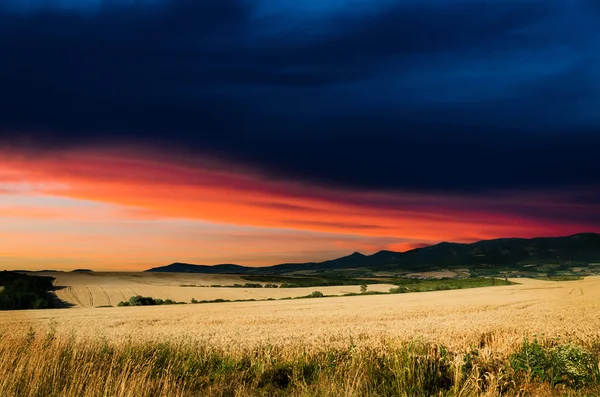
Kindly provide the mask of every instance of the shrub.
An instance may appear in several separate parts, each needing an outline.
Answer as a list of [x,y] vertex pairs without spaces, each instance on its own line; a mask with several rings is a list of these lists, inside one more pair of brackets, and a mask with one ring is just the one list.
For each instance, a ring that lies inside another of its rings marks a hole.
[[118,303],[118,306],[145,306],[166,305],[181,304],[185,302],[177,302],[170,299],[155,299],[151,297],[144,297],[139,295],[137,296],[132,296],[128,301],[122,302],[124,301]]
[[315,291],[308,295],[309,298],[319,298],[324,297],[323,293],[319,291]]
[[549,381],[552,385],[561,384],[577,388],[600,381],[600,373],[598,357],[579,346],[571,344],[561,345],[551,348],[543,346],[535,339],[530,343],[526,338],[521,348],[510,355],[509,362],[512,368],[518,373],[523,374],[530,379],[542,382]]
[[284,283],[280,285],[280,288],[297,288],[302,287],[301,285],[292,283]]
[[263,288],[262,284],[258,283],[246,283],[245,285],[244,283],[244,288]]

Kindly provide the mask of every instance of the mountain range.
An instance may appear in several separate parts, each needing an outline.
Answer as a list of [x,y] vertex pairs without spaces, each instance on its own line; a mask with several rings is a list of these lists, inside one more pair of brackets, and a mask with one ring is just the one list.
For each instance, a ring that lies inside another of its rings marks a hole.
[[182,263],[173,263],[169,265],[150,269],[146,272],[222,273],[249,274],[287,274],[297,272],[319,273],[332,271],[379,272],[406,273],[432,271],[443,269],[467,269],[473,274],[481,274],[512,270],[556,272],[571,270],[575,267],[596,269],[600,272],[600,234],[592,233],[582,233],[565,237],[542,237],[529,239],[515,238],[505,238],[481,241],[469,244],[444,242],[434,245],[402,252],[380,251],[372,255],[364,255],[358,252],[339,258],[322,262],[290,263],[264,267],[252,267],[233,264],[201,265]]

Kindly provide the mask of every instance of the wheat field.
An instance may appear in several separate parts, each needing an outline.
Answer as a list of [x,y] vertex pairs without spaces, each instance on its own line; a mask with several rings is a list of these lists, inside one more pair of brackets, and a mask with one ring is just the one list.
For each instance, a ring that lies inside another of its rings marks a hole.
[[[518,285],[434,292],[292,300],[141,307],[80,308],[0,313],[0,386],[7,396],[246,396],[430,396],[598,396],[598,353],[600,345],[600,277],[589,277],[583,280],[558,282],[520,279]],[[523,347],[524,338],[542,341],[543,346],[565,357],[584,357],[569,383],[550,383],[533,377],[532,372],[517,372],[506,363]],[[596,375],[595,381],[581,380],[587,373]]]
[[[351,337],[355,343],[371,345],[391,340],[410,340],[419,339],[462,347],[479,341],[479,337],[484,334],[500,339],[508,345],[528,333],[583,339],[600,337],[600,277],[589,277],[584,280],[559,282],[519,279],[520,285],[393,295],[356,296],[301,300],[242,302],[170,306],[57,309],[36,311],[4,312],[0,321],[0,332],[16,331],[23,333],[30,328],[43,329],[51,325],[61,332],[75,333],[79,338],[100,337],[119,340],[130,337],[140,340],[189,338],[206,341],[219,346],[250,346],[266,342],[290,347],[301,346],[344,345]],[[181,289],[195,297],[199,291],[208,290],[213,294],[222,293],[221,288],[191,288],[147,286],[148,290],[166,288]],[[319,287],[324,293],[328,288],[346,290],[359,288],[355,286],[339,287]],[[275,292],[306,294],[295,289],[274,289]],[[154,292],[157,297],[170,297]],[[244,289],[240,289],[237,294],[245,294]]]
[[[277,299],[304,296],[312,292],[316,288],[288,288],[284,289],[270,288],[210,288],[211,284],[224,286],[236,284],[244,284],[249,282],[236,275],[211,274],[159,273],[80,272],[72,273],[59,273],[32,273],[39,276],[50,276],[55,278],[53,284],[58,289],[54,292],[60,300],[75,308],[85,308],[103,306],[115,306],[121,301],[126,301],[132,296],[138,295],[161,299],[169,299],[181,302],[189,302],[193,298],[199,300],[209,300],[222,299],[226,300],[269,299]],[[342,295],[346,293],[360,293],[360,286],[334,286],[317,288],[327,295]],[[394,285],[376,284],[369,287],[371,291],[387,292]]]

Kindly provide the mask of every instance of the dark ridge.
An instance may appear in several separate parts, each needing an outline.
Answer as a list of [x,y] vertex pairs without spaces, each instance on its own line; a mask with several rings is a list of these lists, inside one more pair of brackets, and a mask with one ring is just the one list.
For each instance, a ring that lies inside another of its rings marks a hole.
[[229,264],[210,266],[178,263],[146,270],[150,272],[220,273],[251,274],[281,274],[304,270],[319,272],[350,269],[362,269],[370,271],[399,271],[416,272],[451,267],[461,267],[470,268],[481,267],[492,268],[496,267],[511,268],[523,267],[525,265],[543,265],[554,264],[564,266],[586,265],[595,262],[600,263],[600,234],[592,233],[582,233],[565,237],[541,237],[529,239],[517,238],[505,238],[481,241],[469,244],[444,242],[434,245],[402,252],[396,252],[383,250],[369,256],[356,252],[347,256],[322,262],[296,263],[288,263],[265,267],[252,267]]

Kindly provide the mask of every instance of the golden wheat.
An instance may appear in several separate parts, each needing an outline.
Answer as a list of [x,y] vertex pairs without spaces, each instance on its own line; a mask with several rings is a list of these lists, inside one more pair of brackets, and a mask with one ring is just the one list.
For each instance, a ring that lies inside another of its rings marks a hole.
[[600,277],[589,277],[582,281],[554,282],[522,279],[519,285],[488,288],[393,295],[360,296],[299,300],[143,307],[69,309],[15,312],[2,312],[0,320],[0,332],[23,334],[30,329],[43,331],[51,325],[60,334],[74,334],[77,339],[98,338],[115,341],[134,339],[140,341],[191,339],[231,349],[248,348],[266,343],[286,347],[292,355],[302,350],[325,347],[343,347],[350,343],[371,348],[391,343],[399,343],[418,339],[455,348],[466,348],[472,345],[491,345],[497,352],[508,351],[526,335],[543,334],[549,338],[571,339],[582,343],[600,338]]
[[[226,300],[263,299],[276,299],[305,296],[317,288],[211,288],[211,284],[224,286],[249,282],[236,275],[163,273],[102,273],[76,273],[37,273],[35,274],[55,277],[53,284],[57,287],[56,294],[59,299],[77,308],[86,307],[115,306],[121,301],[126,301],[132,296],[139,295],[184,302],[190,302],[192,298],[199,300],[207,300],[222,299]],[[360,293],[360,286],[330,286],[328,287],[318,287],[325,295],[342,295],[348,293]],[[393,285],[374,284],[369,286],[370,291],[388,292]]]
[[[447,382],[443,396],[522,396],[579,395],[577,390],[555,388],[546,383],[533,383],[526,379],[518,382],[506,364],[507,357],[519,348],[525,336],[537,336],[551,343],[573,342],[596,352],[600,339],[600,277],[589,277],[582,281],[556,282],[523,279],[519,285],[435,292],[294,300],[142,307],[84,308],[10,312],[0,312],[0,389],[3,397],[182,396],[250,396],[257,395],[328,396],[429,395],[434,392],[430,377]],[[476,363],[466,371],[465,353],[477,349]],[[147,278],[148,288],[182,281]],[[593,386],[585,392],[590,396],[600,391]],[[316,368],[313,375],[305,375],[306,368]],[[291,385],[277,388],[282,378]]]

